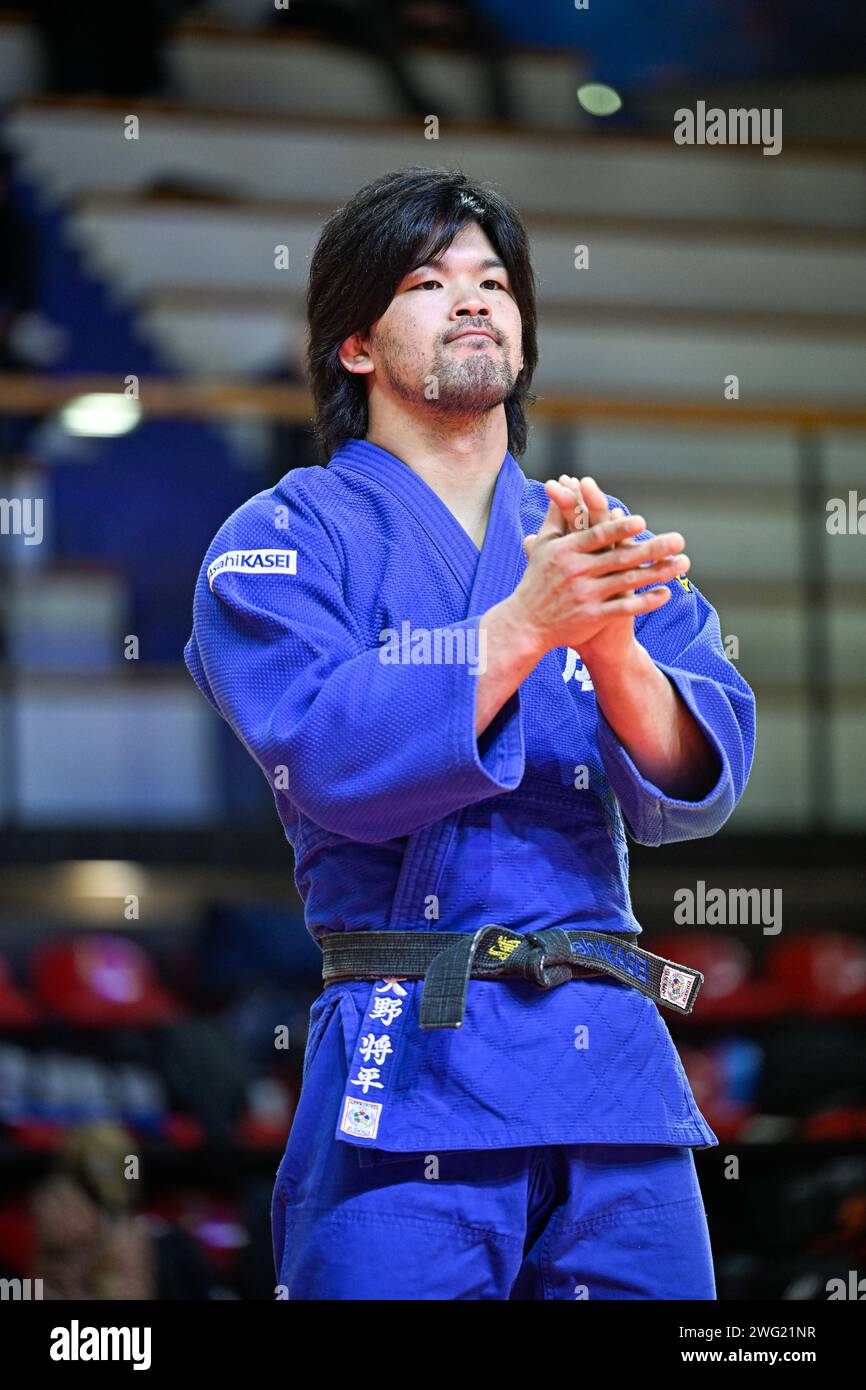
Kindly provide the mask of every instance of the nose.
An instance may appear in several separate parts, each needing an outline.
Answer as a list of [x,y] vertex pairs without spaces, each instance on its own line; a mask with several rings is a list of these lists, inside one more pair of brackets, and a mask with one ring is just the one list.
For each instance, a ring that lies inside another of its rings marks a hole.
[[477,317],[483,319],[489,319],[491,315],[491,307],[484,295],[479,289],[475,277],[470,274],[460,276],[455,286],[456,291],[452,305],[451,318]]
[[493,335],[498,342],[500,337],[491,320],[491,308],[478,296],[473,296],[455,303],[450,316],[455,325],[449,332],[447,336],[451,338],[462,332],[472,328],[484,328]]
[[475,292],[460,299],[454,307],[452,317],[476,317],[489,318],[491,314],[490,306]]

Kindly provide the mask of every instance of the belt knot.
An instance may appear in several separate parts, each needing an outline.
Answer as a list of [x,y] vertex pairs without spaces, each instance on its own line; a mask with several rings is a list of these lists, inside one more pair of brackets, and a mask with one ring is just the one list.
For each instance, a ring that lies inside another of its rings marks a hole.
[[522,967],[523,977],[543,989],[549,989],[570,981],[575,977],[574,960],[570,940],[566,931],[554,927],[537,932],[525,933],[524,939],[532,948],[523,956]]

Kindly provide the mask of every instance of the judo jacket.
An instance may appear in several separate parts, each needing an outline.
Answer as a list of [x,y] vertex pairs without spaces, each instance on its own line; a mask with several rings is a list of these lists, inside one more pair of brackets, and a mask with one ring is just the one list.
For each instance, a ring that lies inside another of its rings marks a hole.
[[[517,933],[556,926],[635,936],[642,932],[630,902],[626,833],[648,847],[712,835],[728,820],[746,784],[754,752],[754,694],[724,652],[716,612],[694,584],[674,578],[668,603],[635,621],[635,635],[677,689],[715,751],[718,780],[699,802],[670,797],[643,777],[600,711],[580,653],[566,647],[548,651],[479,737],[475,732],[476,679],[483,658],[478,619],[515,589],[527,564],[521,540],[541,527],[549,502],[543,489],[506,452],[497,480],[481,551],[435,492],[400,459],[366,440],[351,440],[324,466],[296,469],[239,507],[220,528],[204,559],[194,597],[193,630],[184,654],[189,671],[215,710],[226,720],[265,774],[294,856],[294,876],[311,934],[381,930],[472,932],[490,922]],[[719,1142],[700,1113],[664,1020],[652,999],[608,977],[587,977],[546,991],[524,980],[469,980],[465,1023],[459,1030],[423,1031],[417,1022],[422,981],[348,981],[327,986],[312,1007],[303,1084],[315,1086],[315,1051],[328,1028],[341,1032],[346,1062],[346,1093],[334,1137],[370,1151],[370,1163],[398,1153],[545,1144],[630,1143],[709,1147]]]

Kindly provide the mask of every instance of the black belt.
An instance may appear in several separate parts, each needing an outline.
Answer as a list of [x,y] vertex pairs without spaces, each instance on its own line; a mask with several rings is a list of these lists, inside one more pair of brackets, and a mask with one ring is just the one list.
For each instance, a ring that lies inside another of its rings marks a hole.
[[546,990],[588,974],[607,974],[651,997],[656,1003],[684,1014],[690,1013],[704,978],[701,973],[636,947],[630,935],[568,929],[549,929],[519,934],[490,923],[471,933],[407,931],[356,931],[327,934],[318,941],[323,951],[323,979],[326,985],[346,979],[424,978],[420,1012],[421,1028],[459,1028],[464,1020],[468,978],[522,978]]

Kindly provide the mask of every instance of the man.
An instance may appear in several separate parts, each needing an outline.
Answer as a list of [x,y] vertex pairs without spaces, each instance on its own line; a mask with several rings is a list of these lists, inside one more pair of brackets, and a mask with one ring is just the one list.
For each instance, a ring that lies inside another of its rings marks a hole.
[[713,834],[731,814],[749,775],[754,741],[754,696],[724,655],[715,611],[687,579],[682,535],[652,535],[589,478],[528,481],[514,459],[527,446],[524,410],[537,357],[533,278],[525,232],[515,211],[495,192],[449,170],[409,169],[378,178],[327,221],[310,265],[308,366],[325,466],[295,470],[230,516],[208,550],[198,584],[186,661],[198,685],[266,772],[294,857],[309,928],[325,951],[328,985],[312,1007],[299,1106],[277,1178],[272,1211],[278,1296],[299,1299],[715,1298],[706,1221],[691,1150],[718,1143],[697,1108],[657,1003],[685,1009],[695,976],[642,950],[629,898],[624,825],[644,845]]

